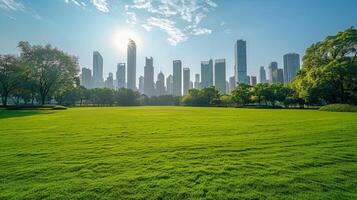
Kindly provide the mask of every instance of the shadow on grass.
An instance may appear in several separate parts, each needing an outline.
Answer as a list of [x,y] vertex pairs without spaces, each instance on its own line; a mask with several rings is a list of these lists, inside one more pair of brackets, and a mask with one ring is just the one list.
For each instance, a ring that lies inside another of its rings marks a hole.
[[50,114],[54,113],[53,111],[37,110],[9,110],[1,108],[0,109],[0,120],[10,118],[24,117],[33,115],[44,114]]

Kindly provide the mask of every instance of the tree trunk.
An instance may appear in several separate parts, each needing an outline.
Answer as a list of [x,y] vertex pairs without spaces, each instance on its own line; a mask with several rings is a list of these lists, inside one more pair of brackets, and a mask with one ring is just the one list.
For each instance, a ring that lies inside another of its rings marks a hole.
[[41,105],[44,105],[45,103],[45,97],[46,99],[45,95],[41,94]]

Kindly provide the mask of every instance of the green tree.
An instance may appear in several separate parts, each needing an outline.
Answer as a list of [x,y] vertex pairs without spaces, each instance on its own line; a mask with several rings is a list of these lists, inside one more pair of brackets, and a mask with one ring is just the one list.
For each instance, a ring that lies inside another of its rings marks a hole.
[[244,106],[250,102],[252,96],[251,87],[252,86],[242,83],[238,83],[237,87],[233,90],[231,94],[232,94],[232,98],[238,105],[242,105]]

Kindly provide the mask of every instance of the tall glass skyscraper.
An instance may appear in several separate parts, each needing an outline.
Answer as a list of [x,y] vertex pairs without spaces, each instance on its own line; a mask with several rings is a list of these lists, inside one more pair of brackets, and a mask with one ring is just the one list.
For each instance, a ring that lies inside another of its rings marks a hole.
[[123,88],[127,87],[126,86],[126,76],[125,63],[118,63],[117,66],[116,78],[117,80],[117,87],[118,89]]
[[247,62],[246,45],[246,41],[242,40],[237,40],[236,45],[235,43],[234,54],[235,60],[234,71],[236,79],[236,81],[240,83],[244,83],[248,84],[247,79]]
[[145,59],[146,59],[144,70],[144,94],[148,95],[149,96],[153,96],[154,94],[154,70],[153,63],[153,59],[151,56],[150,58],[146,57]]
[[206,88],[210,86],[213,86],[213,62],[211,58],[209,61],[202,61],[201,64],[201,88]]
[[136,90],[136,45],[134,41],[130,39],[127,47],[127,88],[129,89]]
[[173,63],[173,95],[177,96],[181,96],[182,94],[182,62],[179,60],[174,60]]
[[93,54],[93,78],[94,86],[95,88],[99,87],[103,87],[104,86],[103,81],[103,59],[101,55],[98,51],[94,51]]
[[183,68],[183,93],[184,95],[188,94],[188,92],[190,88],[190,69],[188,68]]
[[225,59],[216,59],[215,61],[214,74],[215,72],[214,78],[215,76],[215,84],[216,88],[220,91],[221,94],[226,94],[226,64]]
[[284,68],[284,82],[291,82],[295,77],[297,73],[300,69],[300,58],[299,54],[295,53],[289,53],[283,56]]
[[266,69],[265,71],[264,66],[261,66],[259,72],[259,82],[262,83],[266,83],[267,82],[266,73]]
[[268,70],[269,68],[269,83],[277,83],[278,81],[278,63],[276,62],[271,62],[269,65]]

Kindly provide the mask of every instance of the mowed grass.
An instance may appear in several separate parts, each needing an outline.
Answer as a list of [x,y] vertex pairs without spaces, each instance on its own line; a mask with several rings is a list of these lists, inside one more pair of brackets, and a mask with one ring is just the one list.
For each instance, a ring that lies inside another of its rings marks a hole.
[[276,110],[220,108],[166,107],[114,107],[110,108],[75,108],[59,111],[10,111],[0,110],[0,199],[315,199],[357,199],[357,113],[335,113],[310,110]]

